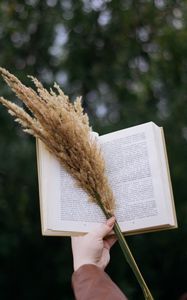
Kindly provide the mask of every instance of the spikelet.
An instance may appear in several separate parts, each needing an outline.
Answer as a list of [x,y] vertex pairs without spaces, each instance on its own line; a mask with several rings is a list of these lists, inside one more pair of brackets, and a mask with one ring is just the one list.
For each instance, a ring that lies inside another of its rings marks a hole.
[[81,97],[78,97],[73,104],[56,83],[50,91],[44,88],[42,84],[36,78],[29,76],[36,88],[36,91],[31,88],[24,85],[13,75],[5,69],[0,68],[1,75],[20,100],[27,106],[31,114],[28,114],[24,109],[0,96],[0,101],[8,110],[8,111],[23,128],[24,131],[40,139],[46,146],[51,153],[55,155],[65,169],[75,178],[77,185],[84,189],[88,194],[91,201],[98,202],[98,194],[103,206],[107,213],[113,214],[115,206],[114,197],[105,174],[105,163],[99,146],[96,139],[90,138],[91,130],[87,114],[83,113],[83,108],[81,104]]

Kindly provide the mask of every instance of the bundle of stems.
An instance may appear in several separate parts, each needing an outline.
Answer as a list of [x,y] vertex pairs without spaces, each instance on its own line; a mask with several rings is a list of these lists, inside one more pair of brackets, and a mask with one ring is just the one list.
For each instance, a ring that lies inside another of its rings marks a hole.
[[[36,78],[29,76],[35,85],[35,89],[26,86],[12,74],[3,68],[0,68],[0,73],[6,82],[22,102],[22,108],[0,96],[0,103],[6,107],[8,111],[23,128],[24,131],[41,140],[46,146],[49,151],[59,160],[61,164],[75,179],[77,185],[86,191],[89,196],[90,201],[97,203],[100,207],[107,218],[111,217],[114,213],[115,209],[115,201],[114,196],[105,173],[105,164],[103,156],[97,140],[91,136],[92,130],[89,124],[88,116],[83,111],[81,100],[80,96],[72,103],[56,83],[48,92]],[[114,230],[121,248],[141,287],[146,300],[152,300],[153,298],[140,272],[123,235],[117,222],[115,220]],[[24,104],[28,108],[29,114],[24,108]]]

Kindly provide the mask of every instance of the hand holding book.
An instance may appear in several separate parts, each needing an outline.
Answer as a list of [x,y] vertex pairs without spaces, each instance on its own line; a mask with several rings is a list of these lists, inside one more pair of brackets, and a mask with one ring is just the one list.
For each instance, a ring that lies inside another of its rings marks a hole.
[[75,271],[83,265],[88,264],[92,264],[104,270],[109,262],[110,256],[109,252],[111,247],[116,241],[116,237],[113,235],[106,236],[111,233],[113,227],[115,222],[115,218],[111,216],[111,218],[107,220],[106,224],[99,225],[100,227],[85,235],[84,236],[72,237],[72,248],[74,264],[74,269]]
[[72,276],[72,285],[75,297],[78,300],[86,300],[91,298],[99,300],[102,300],[106,298],[112,300],[116,299],[121,300],[127,300],[126,296],[122,292],[118,287],[104,271],[105,268],[109,262],[110,258],[110,250],[116,240],[115,236],[112,233],[112,229],[114,225],[115,219],[113,216],[112,218],[108,219],[105,223],[100,225],[100,227],[90,232],[83,236],[76,237],[72,237],[72,249],[74,265],[74,272]]

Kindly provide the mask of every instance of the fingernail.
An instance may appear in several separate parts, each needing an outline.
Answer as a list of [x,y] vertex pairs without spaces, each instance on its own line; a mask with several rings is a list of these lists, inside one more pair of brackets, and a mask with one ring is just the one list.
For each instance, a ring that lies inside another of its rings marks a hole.
[[115,221],[115,217],[114,216],[112,217],[111,218],[107,220],[106,224],[110,227],[112,227],[113,226]]

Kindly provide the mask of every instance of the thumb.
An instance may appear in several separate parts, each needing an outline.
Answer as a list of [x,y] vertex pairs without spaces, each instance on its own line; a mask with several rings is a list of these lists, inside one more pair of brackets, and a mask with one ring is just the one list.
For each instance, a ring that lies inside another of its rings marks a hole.
[[103,239],[105,236],[111,232],[115,222],[115,218],[114,216],[112,217],[109,219],[108,219],[106,223],[102,225],[96,230],[95,229],[95,233],[97,236],[98,237]]

